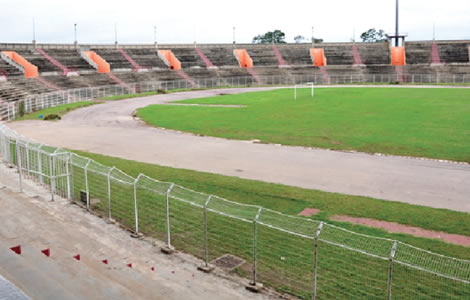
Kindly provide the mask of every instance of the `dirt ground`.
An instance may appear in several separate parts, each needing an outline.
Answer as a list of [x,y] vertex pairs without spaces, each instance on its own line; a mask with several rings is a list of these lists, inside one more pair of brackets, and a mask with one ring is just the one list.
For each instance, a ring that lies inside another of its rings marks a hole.
[[405,225],[393,222],[384,221],[367,218],[361,218],[346,216],[337,215],[330,218],[332,220],[342,222],[349,222],[355,224],[359,224],[364,225],[369,227],[380,228],[385,230],[391,233],[403,233],[415,236],[442,240],[448,243],[470,247],[470,237],[462,235],[455,234],[451,234],[444,232],[440,232],[431,230],[427,230],[422,228]]
[[[33,299],[225,299],[277,299],[277,296],[268,291],[262,294],[254,294],[246,290],[244,286],[249,281],[228,275],[219,269],[210,275],[196,270],[201,261],[182,253],[167,255],[160,252],[162,243],[148,239],[136,239],[131,237],[128,232],[89,213],[81,207],[59,198],[51,203],[48,192],[37,186],[26,185],[26,194],[18,193],[18,174],[13,170],[0,166],[0,287],[9,287],[8,295],[17,299],[28,299],[19,297],[20,293],[9,281]],[[10,248],[21,244],[22,250],[21,255],[15,254]],[[50,249],[50,257],[46,257],[40,250]],[[108,264],[101,263],[103,259],[108,259]],[[80,260],[73,258],[80,253]],[[133,264],[131,269],[126,264]]]
[[378,155],[266,144],[199,136],[175,131],[149,127],[131,116],[136,109],[152,104],[165,103],[177,100],[259,90],[264,88],[256,89],[226,89],[185,92],[110,102],[80,109],[69,113],[59,122],[34,121],[12,122],[7,125],[28,137],[47,144],[172,167],[183,168],[307,188],[353,195],[358,195],[467,212],[470,212],[470,165],[443,161],[393,156]]

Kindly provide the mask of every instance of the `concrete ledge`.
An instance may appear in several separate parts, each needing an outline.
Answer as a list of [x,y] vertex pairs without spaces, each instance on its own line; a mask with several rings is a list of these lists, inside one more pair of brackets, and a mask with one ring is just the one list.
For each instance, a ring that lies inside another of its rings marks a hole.
[[166,246],[161,248],[161,252],[168,255],[172,254],[176,252],[176,250],[172,247],[171,247]]
[[197,270],[201,271],[205,273],[211,273],[215,268],[214,266],[208,265],[206,267],[205,263],[204,265],[201,265],[197,267]]
[[246,289],[251,292],[256,293],[260,293],[263,288],[263,285],[259,283],[253,284],[255,283],[251,282],[249,284],[245,286]]
[[143,236],[143,234],[139,232],[140,233],[132,233],[130,236],[134,238],[142,238]]

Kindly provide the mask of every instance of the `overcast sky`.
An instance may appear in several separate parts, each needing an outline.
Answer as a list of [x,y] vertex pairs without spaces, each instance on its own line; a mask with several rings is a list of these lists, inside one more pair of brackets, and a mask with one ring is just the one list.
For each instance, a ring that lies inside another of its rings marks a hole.
[[[394,32],[395,16],[395,0],[339,0],[321,1],[315,0],[279,1],[251,0],[225,1],[207,0],[191,1],[177,0],[171,1],[117,0],[113,1],[103,0],[0,0],[0,42],[31,42],[32,38],[33,17],[36,25],[36,39],[38,43],[72,43],[74,39],[74,23],[77,23],[79,43],[114,43],[116,23],[119,43],[154,43],[154,26],[157,26],[157,42],[165,43],[232,43],[233,27],[236,27],[236,42],[249,44],[254,36],[276,29],[286,32],[286,42],[294,42],[293,38],[297,35],[311,37],[311,29],[314,25],[315,36],[329,42],[338,42],[351,41],[354,32],[358,42],[360,34],[370,28],[384,29],[388,33]],[[436,39],[470,39],[470,0],[449,0],[445,1],[429,0],[401,0],[400,5],[400,32],[409,34],[408,40],[429,40],[433,38],[433,23],[436,29]]]

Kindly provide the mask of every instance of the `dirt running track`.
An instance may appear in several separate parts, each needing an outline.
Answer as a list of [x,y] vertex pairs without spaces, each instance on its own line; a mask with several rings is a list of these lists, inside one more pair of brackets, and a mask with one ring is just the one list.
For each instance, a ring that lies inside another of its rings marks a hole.
[[184,99],[212,96],[222,93],[245,93],[247,89],[223,89],[207,91],[186,92],[111,102],[80,109],[67,114],[61,122],[28,121],[9,123],[12,128],[25,135],[47,144],[173,167],[190,169],[233,176],[332,192],[373,197],[459,211],[470,212],[470,165],[393,156],[384,156],[297,147],[263,144],[209,137],[204,137],[168,130],[152,128],[133,118],[132,114],[137,109],[152,104],[163,103]]

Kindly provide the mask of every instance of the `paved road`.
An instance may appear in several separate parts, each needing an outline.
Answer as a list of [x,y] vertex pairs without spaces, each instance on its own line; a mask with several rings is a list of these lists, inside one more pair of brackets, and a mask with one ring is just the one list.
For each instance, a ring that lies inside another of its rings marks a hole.
[[470,165],[392,156],[384,156],[287,146],[256,144],[250,142],[198,136],[169,130],[152,128],[133,118],[132,113],[138,108],[157,103],[164,103],[183,99],[211,96],[223,93],[239,93],[247,90],[228,89],[208,91],[188,92],[125,100],[92,106],[71,112],[61,122],[28,121],[9,123],[12,128],[25,135],[47,144],[97,153],[173,167],[184,168],[252,179],[332,192],[365,196],[461,211],[470,212]]

